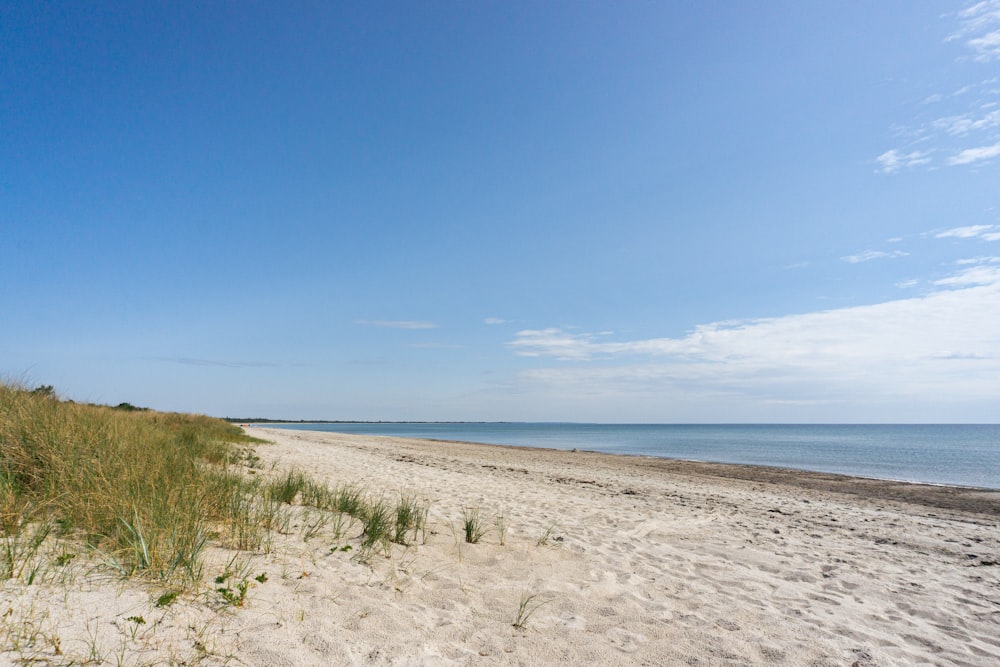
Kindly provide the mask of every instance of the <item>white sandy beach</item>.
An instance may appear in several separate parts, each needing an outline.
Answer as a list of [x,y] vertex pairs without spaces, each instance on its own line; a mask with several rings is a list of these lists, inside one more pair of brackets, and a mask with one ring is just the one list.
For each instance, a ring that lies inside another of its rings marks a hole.
[[[354,482],[394,499],[404,492],[430,503],[430,528],[424,543],[358,562],[359,525],[337,540],[328,531],[303,542],[301,524],[274,539],[271,551],[237,561],[248,575],[266,574],[266,581],[254,582],[241,609],[211,602],[211,584],[163,609],[153,605],[162,588],[79,567],[66,584],[9,582],[0,589],[0,609],[10,637],[21,639],[0,655],[10,665],[33,655],[43,664],[66,664],[89,653],[108,664],[381,665],[685,664],[696,665],[1000,665],[1000,494],[849,479],[831,476],[570,452],[257,428],[252,433],[275,443],[256,447],[266,469],[297,468],[331,484]],[[461,533],[462,509],[476,506],[491,528],[479,544],[464,544]],[[512,627],[524,595],[537,607],[524,629]],[[58,638],[58,652],[41,638],[29,645],[27,623]],[[510,526],[503,546],[492,520],[501,512]],[[220,570],[232,554],[213,553]]]

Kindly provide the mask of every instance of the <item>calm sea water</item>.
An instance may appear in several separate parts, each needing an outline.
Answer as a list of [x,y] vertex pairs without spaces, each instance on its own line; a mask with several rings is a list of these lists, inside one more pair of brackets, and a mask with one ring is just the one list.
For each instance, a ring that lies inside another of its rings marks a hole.
[[285,428],[336,432],[454,440],[470,442],[563,449],[577,448],[616,454],[643,455],[691,460],[762,465],[837,473],[876,478],[1000,489],[1000,425],[683,425],[538,423],[344,423],[276,425]]

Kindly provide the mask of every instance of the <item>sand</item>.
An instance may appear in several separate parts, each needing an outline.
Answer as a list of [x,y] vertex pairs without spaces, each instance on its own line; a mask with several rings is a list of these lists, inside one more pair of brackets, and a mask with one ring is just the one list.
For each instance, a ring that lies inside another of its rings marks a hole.
[[[59,665],[91,655],[110,664],[160,663],[270,665],[523,665],[546,664],[656,665],[1000,665],[1000,492],[892,483],[812,473],[573,452],[258,428],[251,433],[275,442],[256,447],[266,470],[300,469],[331,484],[354,482],[394,499],[405,492],[430,504],[430,528],[423,543],[359,560],[359,525],[337,539],[329,526],[303,542],[310,516],[299,516],[266,552],[239,558],[231,567],[251,583],[242,608],[224,604],[211,583],[162,609],[153,605],[162,588],[81,566],[71,575],[30,586],[20,579],[0,586],[0,610],[10,643],[0,663],[32,657]],[[479,544],[464,543],[461,522],[465,508],[477,508],[490,530]],[[206,581],[233,556],[222,549],[214,551]],[[522,629],[513,625],[523,599],[532,613]],[[508,525],[503,546],[493,520],[501,513]],[[28,646],[29,624],[36,630],[35,644]]]

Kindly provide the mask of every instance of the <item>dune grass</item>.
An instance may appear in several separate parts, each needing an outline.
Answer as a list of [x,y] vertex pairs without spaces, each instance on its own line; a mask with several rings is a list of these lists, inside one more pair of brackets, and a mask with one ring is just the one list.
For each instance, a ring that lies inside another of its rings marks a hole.
[[[352,484],[326,486],[298,470],[258,475],[259,460],[249,445],[265,442],[246,436],[241,429],[222,420],[200,416],[80,404],[59,400],[49,386],[34,391],[0,382],[0,579],[34,579],[41,571],[54,571],[42,555],[41,543],[53,536],[87,552],[124,577],[142,574],[176,587],[197,586],[203,577],[203,555],[208,544],[239,551],[268,551],[274,533],[290,534],[295,521],[304,542],[326,535],[337,542],[356,522],[360,527],[358,556],[367,558],[376,553],[390,554],[393,543],[405,547],[426,539],[428,506],[414,495],[401,493],[393,503],[380,488],[373,493]],[[467,509],[463,517],[466,542],[477,543],[487,531],[477,508]],[[67,553],[64,545],[57,545],[50,559],[60,559]],[[501,542],[507,527],[502,520]]]
[[59,401],[52,392],[33,392],[8,384],[0,384],[0,533],[11,544],[24,529],[41,524],[55,526],[60,535],[76,535],[124,575],[142,571],[160,579],[189,578],[197,575],[200,552],[219,523],[234,525],[240,512],[231,507],[245,476],[225,464],[241,457],[237,444],[253,442],[240,429],[221,420],[202,416],[119,409]]
[[480,511],[479,507],[470,507],[463,510],[463,520],[462,524],[465,542],[472,544],[479,543],[488,530],[480,517]]

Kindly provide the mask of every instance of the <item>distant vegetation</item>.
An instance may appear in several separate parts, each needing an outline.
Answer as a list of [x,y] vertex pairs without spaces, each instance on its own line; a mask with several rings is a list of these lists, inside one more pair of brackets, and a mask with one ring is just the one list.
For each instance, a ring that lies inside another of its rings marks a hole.
[[138,411],[148,411],[151,409],[142,407],[138,407],[126,402],[122,402],[115,406],[114,405],[114,409],[125,411],[133,412]]

